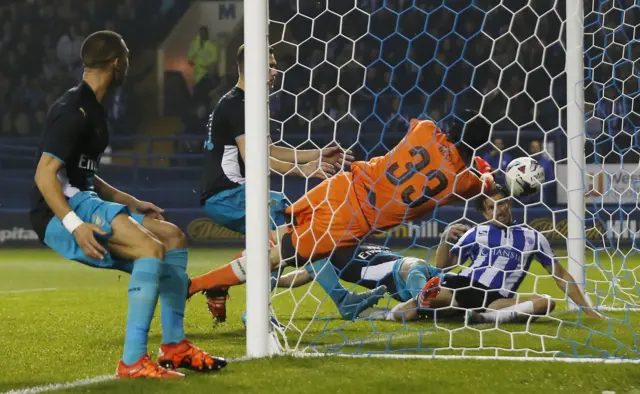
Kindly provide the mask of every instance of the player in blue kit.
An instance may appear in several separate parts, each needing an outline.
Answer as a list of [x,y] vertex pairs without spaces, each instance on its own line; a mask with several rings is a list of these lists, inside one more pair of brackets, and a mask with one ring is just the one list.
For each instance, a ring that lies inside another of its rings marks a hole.
[[[416,299],[420,296],[425,284],[435,277],[442,277],[442,271],[421,259],[413,257],[405,257],[385,247],[371,244],[363,244],[359,246],[337,248],[330,257],[307,265],[303,268],[284,275],[278,279],[278,287],[291,288],[302,286],[315,280],[337,305],[342,318],[346,320],[351,320],[357,317],[363,309],[354,305],[344,305],[343,298],[348,295],[348,291],[339,283],[338,278],[350,283],[354,283],[373,290],[383,287],[390,296],[398,301],[403,302]],[[332,272],[326,270],[334,270],[337,276]]]
[[[246,233],[245,149],[244,62],[244,46],[240,45],[236,57],[239,76],[237,84],[218,101],[210,116],[208,124],[208,138],[204,145],[205,155],[200,188],[200,202],[208,216],[219,225],[242,234]],[[301,150],[271,145],[269,164],[271,170],[279,174],[318,178],[323,179],[333,174],[344,165],[349,165],[353,158],[350,152],[345,152],[339,147],[333,146],[322,149]],[[207,300],[207,304],[216,324],[226,321],[227,286],[218,285],[230,274],[228,267],[223,267],[206,274],[191,278],[189,296],[203,290]],[[285,223],[285,210],[288,204],[283,194],[271,191],[270,196],[271,222],[272,230]],[[277,64],[274,54],[270,49],[268,84],[273,88],[277,74],[276,68]]]
[[442,280],[435,278],[426,283],[420,296],[398,305],[391,310],[379,316],[387,320],[417,320],[425,311],[437,309],[440,315],[454,314],[465,310],[467,319],[473,323],[498,322],[511,322],[549,314],[555,307],[555,303],[550,297],[542,295],[521,296],[516,292],[525,278],[533,260],[536,259],[555,280],[558,288],[590,317],[603,318],[589,304],[572,276],[558,261],[547,239],[543,234],[524,225],[514,224],[511,210],[512,204],[508,191],[496,184],[489,195],[482,195],[476,199],[476,208],[488,222],[464,231],[465,225],[455,225],[444,233],[436,254],[436,267],[446,271],[471,261],[470,265],[457,274],[446,274]]
[[[166,378],[185,377],[174,368],[187,368],[199,371],[212,371],[225,367],[225,359],[213,357],[190,343],[185,337],[183,322],[188,287],[186,238],[179,228],[163,220],[161,209],[151,203],[142,201],[111,186],[96,175],[102,155],[109,142],[107,115],[101,102],[110,91],[123,84],[129,64],[129,51],[121,36],[111,31],[98,31],[87,37],[82,46],[81,57],[84,67],[83,82],[70,90],[57,100],[50,110],[40,145],[41,155],[36,171],[31,203],[30,219],[33,227],[42,242],[64,257],[93,267],[120,270],[131,274],[128,289],[128,312],[123,355],[116,372],[117,378]],[[147,354],[148,331],[159,298],[161,307],[162,342],[158,362],[151,360]]]

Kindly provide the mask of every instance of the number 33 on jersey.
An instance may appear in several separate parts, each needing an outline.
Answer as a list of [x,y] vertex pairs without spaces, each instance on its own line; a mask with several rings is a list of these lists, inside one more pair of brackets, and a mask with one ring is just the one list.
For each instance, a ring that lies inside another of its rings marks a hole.
[[441,133],[432,121],[419,121],[414,119],[406,136],[389,152],[384,156],[375,158],[367,162],[358,162],[353,164],[354,179],[359,180],[354,182],[359,201],[364,202],[362,208],[372,227],[379,229],[385,229],[406,221],[428,215],[437,205],[445,205],[456,201],[458,197],[471,198],[481,191],[482,183],[478,177],[466,168],[464,162],[454,144],[448,140],[446,135]]

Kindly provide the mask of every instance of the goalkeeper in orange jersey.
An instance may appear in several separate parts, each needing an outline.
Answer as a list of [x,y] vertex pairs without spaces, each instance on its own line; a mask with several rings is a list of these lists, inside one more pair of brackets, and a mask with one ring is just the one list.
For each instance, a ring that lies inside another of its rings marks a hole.
[[[293,224],[279,227],[270,234],[277,245],[271,249],[270,260],[273,270],[282,264],[300,266],[331,255],[335,248],[356,245],[373,233],[384,231],[411,220],[427,216],[439,207],[471,198],[484,191],[489,191],[494,183],[491,166],[474,153],[490,139],[490,124],[475,112],[465,111],[462,121],[455,123],[448,134],[443,134],[432,121],[413,120],[406,136],[386,155],[364,162],[353,163],[351,172],[344,172],[326,180],[308,192],[286,210],[293,218]],[[227,265],[191,280],[189,295],[211,288],[226,287],[245,283],[246,259],[243,255]],[[334,299],[343,316],[356,317],[360,311],[376,303],[382,294],[365,294],[362,299],[352,298],[348,306],[343,299]],[[345,294],[333,291],[340,284],[334,270],[323,270],[324,274],[314,278],[328,294]],[[344,307],[350,309],[343,314]]]

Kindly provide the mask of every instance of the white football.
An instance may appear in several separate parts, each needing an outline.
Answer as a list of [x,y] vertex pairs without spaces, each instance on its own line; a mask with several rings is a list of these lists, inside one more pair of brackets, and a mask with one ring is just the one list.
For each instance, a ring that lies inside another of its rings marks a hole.
[[544,169],[542,167],[535,159],[528,157],[523,157],[512,160],[506,168],[506,186],[514,197],[531,195],[539,192],[542,183],[544,183],[545,177]]

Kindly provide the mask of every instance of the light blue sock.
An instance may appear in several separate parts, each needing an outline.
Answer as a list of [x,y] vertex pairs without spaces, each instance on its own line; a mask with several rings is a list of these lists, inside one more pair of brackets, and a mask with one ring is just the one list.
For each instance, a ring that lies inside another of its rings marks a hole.
[[184,317],[188,287],[188,276],[186,272],[188,253],[187,249],[176,249],[166,252],[165,257],[164,271],[160,283],[161,320],[162,330],[162,344],[175,344],[185,339],[184,324]]
[[138,259],[134,263],[128,289],[128,296],[129,304],[123,357],[122,361],[129,366],[139,360],[143,355],[147,354],[147,346],[148,334],[158,298],[159,290],[160,273],[163,262],[157,258],[147,257]]
[[343,287],[339,281],[339,278],[332,265],[328,259],[324,259],[308,264],[303,268],[311,275],[338,307],[343,299],[349,292]]

